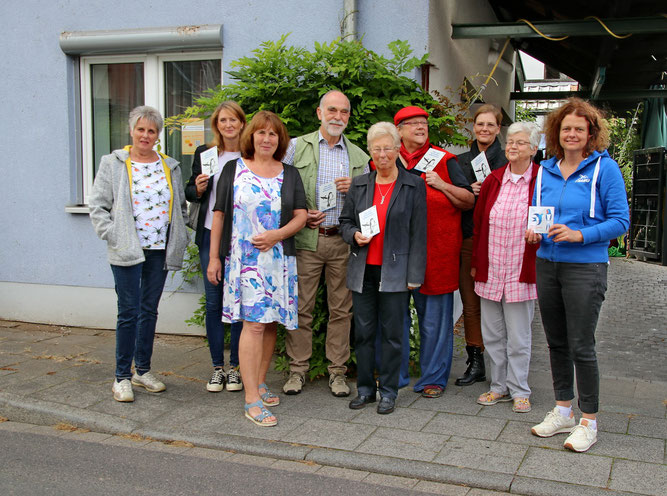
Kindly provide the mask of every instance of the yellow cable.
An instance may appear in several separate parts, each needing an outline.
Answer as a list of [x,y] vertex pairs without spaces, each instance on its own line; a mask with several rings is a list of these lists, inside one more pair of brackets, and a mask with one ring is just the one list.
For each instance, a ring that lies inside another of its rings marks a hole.
[[507,38],[503,47],[493,67],[491,72],[488,76],[484,84],[483,83],[483,87],[486,87],[491,79],[492,79],[494,73],[506,49],[510,42],[510,38]]
[[602,27],[612,36],[615,38],[620,39],[624,39],[629,37],[632,36],[632,32],[626,35],[618,35],[612,32],[605,24],[602,20],[595,16],[588,16],[584,19],[593,19],[599,22]]
[[550,41],[562,41],[568,38],[569,36],[565,36],[558,38],[550,37],[546,35],[540,31],[529,21],[525,19],[518,19],[517,22],[524,22],[530,27],[538,34],[544,38]]

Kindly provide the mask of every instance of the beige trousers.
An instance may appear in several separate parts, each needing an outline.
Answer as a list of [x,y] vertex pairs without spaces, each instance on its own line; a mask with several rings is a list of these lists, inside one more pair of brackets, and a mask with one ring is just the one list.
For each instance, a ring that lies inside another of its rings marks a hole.
[[305,375],[309,367],[309,360],[312,354],[312,322],[317,290],[323,269],[325,277],[327,292],[327,303],[329,311],[329,320],[327,325],[326,356],[330,363],[328,370],[330,374],[345,374],[347,369],[345,364],[350,357],[350,335],[352,299],[346,284],[347,265],[349,254],[349,245],[345,243],[340,235],[326,236],[319,233],[317,251],[297,250],[299,328],[295,330],[288,330],[286,336],[286,351],[290,358],[290,371]]

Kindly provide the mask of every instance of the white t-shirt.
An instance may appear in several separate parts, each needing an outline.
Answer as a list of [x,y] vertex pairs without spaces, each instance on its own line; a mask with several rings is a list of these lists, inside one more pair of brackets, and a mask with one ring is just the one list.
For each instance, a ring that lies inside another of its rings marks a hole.
[[239,158],[242,155],[237,151],[233,152],[225,151],[218,158],[218,166],[216,174],[213,177],[213,185],[210,192],[208,207],[206,215],[204,227],[210,230],[212,227],[213,209],[216,202],[216,198],[217,184],[224,165],[229,161]]

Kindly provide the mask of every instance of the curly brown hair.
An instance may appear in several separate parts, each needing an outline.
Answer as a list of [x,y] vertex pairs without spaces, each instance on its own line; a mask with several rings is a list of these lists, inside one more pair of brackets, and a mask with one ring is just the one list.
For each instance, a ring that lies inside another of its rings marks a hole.
[[252,159],[255,153],[253,134],[257,131],[269,127],[278,134],[279,141],[278,146],[273,155],[274,160],[281,161],[285,154],[289,143],[289,135],[286,127],[280,118],[273,112],[263,110],[256,113],[242,133],[240,141],[240,150],[243,158]]
[[217,122],[219,114],[222,110],[225,110],[232,113],[242,124],[241,132],[246,126],[246,117],[244,112],[240,105],[236,102],[231,100],[220,103],[210,118],[211,129],[213,133],[213,139],[210,146],[216,146],[219,154],[224,151],[224,140],[218,128]]
[[603,114],[599,109],[588,102],[578,98],[573,97],[568,99],[562,106],[550,113],[547,117],[544,129],[548,154],[554,155],[559,159],[564,158],[564,151],[560,143],[560,130],[563,119],[568,115],[572,114],[586,119],[588,123],[589,133],[589,138],[584,152],[586,157],[594,151],[603,151],[609,146],[609,132],[607,124]]

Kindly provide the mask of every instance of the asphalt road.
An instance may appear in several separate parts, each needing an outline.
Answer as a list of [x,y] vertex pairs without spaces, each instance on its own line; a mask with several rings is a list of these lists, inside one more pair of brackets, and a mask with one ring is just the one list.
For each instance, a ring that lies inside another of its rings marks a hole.
[[398,496],[408,494],[425,494],[420,492],[305,473],[228,462],[130,447],[111,446],[95,442],[86,442],[30,433],[0,431],[0,495],[65,495],[69,496],[138,495],[260,495],[365,495]]

